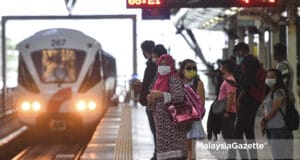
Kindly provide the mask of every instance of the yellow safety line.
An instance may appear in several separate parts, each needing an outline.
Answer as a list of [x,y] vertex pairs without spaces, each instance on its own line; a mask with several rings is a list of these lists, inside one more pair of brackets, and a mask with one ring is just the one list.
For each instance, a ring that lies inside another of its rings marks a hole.
[[122,112],[121,122],[119,130],[118,135],[116,142],[116,146],[114,152],[113,160],[132,160],[132,133],[131,128],[132,130],[131,119],[131,107],[129,106],[125,106]]

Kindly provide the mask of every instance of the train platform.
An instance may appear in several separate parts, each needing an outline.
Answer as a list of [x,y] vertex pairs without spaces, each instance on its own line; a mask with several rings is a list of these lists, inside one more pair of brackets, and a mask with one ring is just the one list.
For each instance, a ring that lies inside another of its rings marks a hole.
[[[115,107],[110,107],[105,116],[98,125],[96,130],[80,159],[85,160],[149,160],[152,156],[154,148],[153,145],[154,145],[152,137],[144,107],[139,106],[125,105],[126,104]],[[196,160],[209,159],[225,159],[227,155],[227,150],[211,148],[207,148],[207,144],[221,144],[225,142],[219,134],[217,141],[205,140],[200,140],[196,142]],[[258,152],[259,159],[267,159],[271,157],[270,150],[266,138],[262,136],[259,124],[260,117],[257,116],[255,128],[255,132],[257,141],[266,147]],[[299,130],[293,134],[298,144],[294,143],[295,147],[299,148],[300,131]],[[203,125],[206,130],[207,114],[203,120]],[[206,101],[206,109],[208,110],[212,101]],[[296,152],[296,148],[294,155],[295,159],[300,158],[300,154]]]

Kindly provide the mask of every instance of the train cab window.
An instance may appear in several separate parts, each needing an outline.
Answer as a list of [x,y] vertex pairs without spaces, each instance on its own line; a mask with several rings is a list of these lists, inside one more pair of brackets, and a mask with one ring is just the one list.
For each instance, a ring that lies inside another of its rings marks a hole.
[[116,71],[115,70],[115,59],[106,54],[102,54],[102,58],[103,62],[102,60],[103,69],[104,79],[108,78],[109,77],[115,76]]
[[20,55],[19,60],[19,64],[18,68],[19,72],[18,79],[18,83],[24,87],[25,88],[33,92],[34,93],[38,93],[40,92],[32,76],[29,71],[29,70],[24,61],[22,57]]
[[83,51],[72,49],[67,49],[63,48],[65,49],[46,49],[34,52],[31,55],[36,68],[38,72],[40,78],[42,82],[49,83],[71,83],[76,81],[84,61],[85,56],[85,52]]
[[100,69],[101,71],[100,61],[99,52],[98,52],[95,57],[95,59],[94,61],[88,70],[87,74],[86,74],[84,79],[79,89],[79,92],[84,92],[88,90],[92,87],[94,86],[101,81],[101,76]]

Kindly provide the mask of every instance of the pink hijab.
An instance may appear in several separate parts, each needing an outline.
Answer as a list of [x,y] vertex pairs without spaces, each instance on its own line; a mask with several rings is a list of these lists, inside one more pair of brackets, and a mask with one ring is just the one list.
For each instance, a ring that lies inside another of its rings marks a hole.
[[158,59],[157,64],[159,66],[162,60],[165,60],[167,64],[167,66],[170,66],[171,68],[171,72],[163,76],[158,73],[157,74],[157,78],[154,85],[153,84],[152,90],[158,90],[162,92],[168,92],[169,90],[169,78],[174,75],[176,74],[175,69],[175,62],[171,55],[165,54]]

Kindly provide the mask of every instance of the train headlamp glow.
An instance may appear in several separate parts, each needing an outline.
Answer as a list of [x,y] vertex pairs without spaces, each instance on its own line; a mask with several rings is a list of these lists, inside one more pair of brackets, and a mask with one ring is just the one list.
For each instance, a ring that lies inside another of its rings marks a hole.
[[79,100],[81,101],[78,101],[76,105],[76,109],[81,112],[89,110],[90,111],[91,111],[95,110],[97,106],[96,102],[91,100],[89,101]]
[[29,111],[32,110],[37,112],[41,110],[41,105],[40,103],[36,101],[32,102],[24,101],[21,105],[21,110],[25,111]]
[[86,107],[86,105],[85,101],[81,100],[82,101],[79,101],[76,105],[77,110],[80,111],[84,111]]
[[88,108],[91,110],[95,110],[96,108],[96,103],[93,101],[89,101],[88,104]]
[[26,101],[21,104],[21,109],[24,111],[29,111],[31,107],[30,103]]
[[40,103],[35,101],[35,102],[32,103],[32,109],[35,111],[39,111],[41,108],[41,104]]

